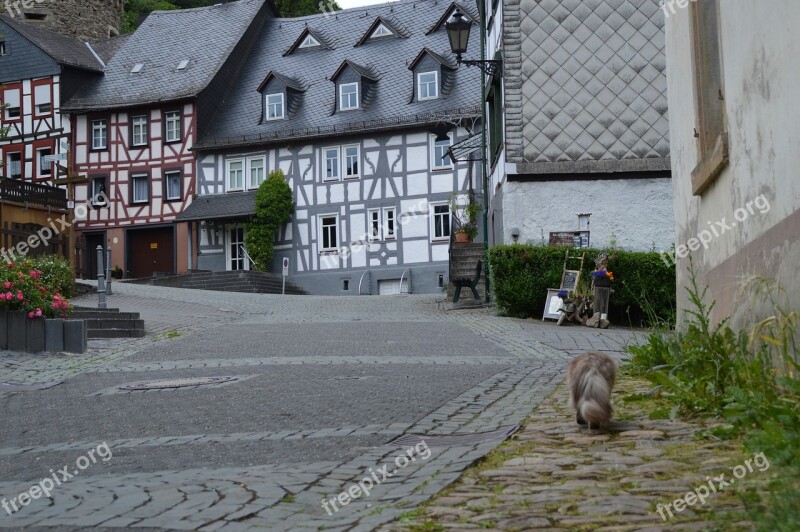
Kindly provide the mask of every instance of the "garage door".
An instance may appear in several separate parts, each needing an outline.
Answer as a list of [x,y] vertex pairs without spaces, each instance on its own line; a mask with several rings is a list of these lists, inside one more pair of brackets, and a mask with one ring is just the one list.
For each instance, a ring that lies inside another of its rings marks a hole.
[[378,285],[379,295],[398,295],[402,293],[408,293],[408,280],[406,279],[403,280],[403,289],[401,292],[400,279],[394,280],[379,280]]

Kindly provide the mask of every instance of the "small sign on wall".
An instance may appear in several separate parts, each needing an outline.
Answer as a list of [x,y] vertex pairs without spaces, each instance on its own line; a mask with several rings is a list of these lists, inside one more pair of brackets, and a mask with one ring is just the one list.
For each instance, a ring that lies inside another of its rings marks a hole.
[[150,249],[153,250],[157,250],[158,248],[158,243],[151,243],[150,245]]

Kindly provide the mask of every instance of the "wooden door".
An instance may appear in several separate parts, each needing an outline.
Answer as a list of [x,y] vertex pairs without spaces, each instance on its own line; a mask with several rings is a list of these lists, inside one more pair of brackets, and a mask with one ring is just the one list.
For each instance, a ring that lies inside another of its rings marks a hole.
[[127,233],[128,242],[128,268],[132,278],[140,278],[151,277],[156,273],[174,274],[175,270],[174,259],[174,231],[172,227],[151,229],[131,230]]

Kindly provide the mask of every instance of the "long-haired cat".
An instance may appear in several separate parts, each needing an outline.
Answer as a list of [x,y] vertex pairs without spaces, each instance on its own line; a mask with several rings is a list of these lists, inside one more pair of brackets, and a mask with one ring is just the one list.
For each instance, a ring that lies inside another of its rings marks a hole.
[[599,428],[608,424],[611,418],[612,409],[611,402],[611,391],[614,384],[616,373],[616,364],[612,358],[607,355],[596,352],[588,352],[577,357],[569,364],[567,381],[570,392],[570,406],[575,408],[577,413],[576,418],[578,423],[583,425],[588,423],[589,428]]

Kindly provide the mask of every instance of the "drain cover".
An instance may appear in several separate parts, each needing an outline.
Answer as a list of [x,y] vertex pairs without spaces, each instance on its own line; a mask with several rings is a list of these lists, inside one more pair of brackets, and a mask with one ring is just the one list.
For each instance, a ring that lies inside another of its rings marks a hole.
[[472,445],[485,442],[494,441],[500,441],[504,440],[513,434],[519,429],[519,425],[509,425],[500,427],[493,431],[470,433],[459,433],[448,435],[404,435],[390,442],[386,445],[395,446],[410,446],[424,441],[428,446],[444,446],[442,447]]
[[125,390],[141,390],[168,389],[188,387],[193,387],[218,384],[236,381],[240,377],[232,376],[221,376],[217,377],[186,378],[180,379],[166,379],[143,382],[121,385],[118,389]]

